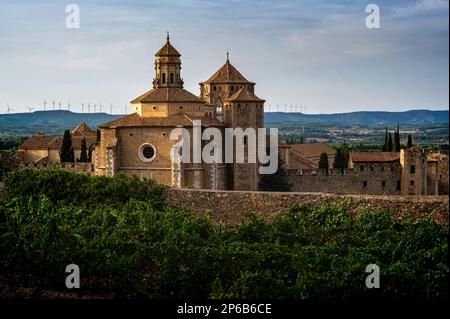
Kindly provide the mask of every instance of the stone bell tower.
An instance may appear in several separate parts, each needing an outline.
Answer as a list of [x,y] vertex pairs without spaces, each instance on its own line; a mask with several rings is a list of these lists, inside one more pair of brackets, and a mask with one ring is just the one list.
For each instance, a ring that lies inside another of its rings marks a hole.
[[[257,130],[264,127],[264,100],[257,97],[254,93],[254,89],[255,83],[248,80],[231,64],[228,53],[225,64],[206,81],[200,84],[201,98],[206,102],[216,106],[216,113],[217,119],[224,123],[226,128],[238,128],[244,131],[249,128]],[[229,188],[236,190],[257,190],[259,179],[259,163],[248,163],[248,151],[250,147],[257,147],[257,137],[254,145],[249,136],[244,136],[243,140],[245,161],[244,163],[237,163],[236,158],[236,152],[234,152],[233,163],[229,164]],[[235,147],[237,145],[235,137]]]
[[153,88],[159,88],[176,87],[183,88],[183,81],[181,77],[181,54],[171,45],[170,40],[169,33],[167,33],[167,39],[166,43],[155,55],[155,67],[156,75],[153,81]]

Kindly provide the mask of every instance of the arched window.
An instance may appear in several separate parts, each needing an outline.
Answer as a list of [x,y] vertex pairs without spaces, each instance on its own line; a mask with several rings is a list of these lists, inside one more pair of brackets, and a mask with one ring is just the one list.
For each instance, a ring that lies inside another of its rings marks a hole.
[[166,74],[164,73],[162,73],[162,84],[166,84]]

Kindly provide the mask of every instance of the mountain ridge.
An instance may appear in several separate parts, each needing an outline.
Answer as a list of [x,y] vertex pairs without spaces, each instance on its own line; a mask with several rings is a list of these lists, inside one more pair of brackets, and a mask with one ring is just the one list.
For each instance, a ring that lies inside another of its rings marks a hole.
[[[407,125],[420,126],[432,124],[449,124],[449,110],[412,110],[399,112],[391,111],[361,111],[344,113],[322,114],[289,113],[279,112],[268,112],[264,114],[265,118],[265,124],[272,126],[276,124],[306,124],[317,123],[335,125],[335,124],[346,125],[357,125],[369,127],[387,125]],[[32,134],[38,132],[42,132],[48,134],[60,134],[66,129],[71,129],[78,125],[80,122],[84,122],[93,129],[102,124],[124,116],[119,114],[113,115],[105,113],[77,113],[65,110],[57,110],[53,111],[38,111],[26,113],[0,114],[0,133],[21,134]]]

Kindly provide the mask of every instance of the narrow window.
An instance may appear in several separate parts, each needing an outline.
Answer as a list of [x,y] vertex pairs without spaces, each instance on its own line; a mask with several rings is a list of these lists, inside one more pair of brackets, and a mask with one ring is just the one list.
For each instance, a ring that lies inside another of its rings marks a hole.
[[410,168],[410,172],[411,174],[415,174],[415,165],[411,165]]
[[364,166],[362,165],[360,165],[360,171],[364,171]]
[[367,181],[363,181],[363,188],[365,188],[366,190],[367,186]]
[[381,184],[382,188],[386,187],[386,181],[382,181]]
[[162,84],[166,84],[166,74],[164,73],[162,73]]
[[414,186],[414,180],[410,180],[410,185],[413,186]]
[[174,84],[174,74],[172,73],[170,73],[170,84]]
[[399,180],[397,180],[396,189],[398,192],[401,188],[401,181]]

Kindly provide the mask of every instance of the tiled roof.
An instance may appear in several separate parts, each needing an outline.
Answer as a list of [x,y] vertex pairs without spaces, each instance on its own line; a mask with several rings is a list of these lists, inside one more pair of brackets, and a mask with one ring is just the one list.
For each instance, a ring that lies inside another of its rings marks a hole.
[[48,149],[48,145],[56,139],[59,137],[55,136],[51,136],[37,135],[35,136],[31,136],[24,141],[20,146],[19,149],[22,150],[46,150]]
[[399,160],[400,156],[399,152],[350,152],[350,158],[352,162],[390,162]]
[[[96,142],[96,137],[73,136],[72,136],[72,146],[74,150],[81,150],[81,146],[83,138],[86,138],[86,144],[88,150],[90,146]],[[49,143],[48,148],[51,150],[60,150],[62,145],[63,137],[59,136],[51,142]]]
[[204,104],[205,102],[198,97],[193,94],[182,88],[174,87],[168,87],[166,88],[156,88],[149,91],[134,99],[131,103],[141,103],[164,102],[181,102],[200,103]]
[[296,153],[300,156],[304,158],[316,157],[320,157],[321,153],[327,153],[329,157],[331,155],[335,155],[335,149],[332,147],[324,143],[306,143],[302,144],[290,144],[291,150],[291,151]]
[[155,55],[156,56],[181,56],[181,55],[170,43],[168,39],[166,43]]
[[288,165],[289,169],[317,169],[318,167],[318,163],[315,163],[305,158],[301,157],[298,153],[294,152],[290,152],[289,155],[289,161]]
[[96,136],[96,132],[89,127],[86,123],[82,122],[74,129],[71,131],[72,136],[79,136],[94,137]]
[[226,101],[232,102],[236,101],[249,102],[265,102],[265,100],[261,99],[251,92],[245,87],[242,87],[231,96]]
[[202,83],[209,84],[219,84],[236,83],[240,83],[245,84],[250,83],[227,59],[227,62],[216,72],[206,81]]
[[[22,150],[58,150],[61,148],[63,137],[61,136],[45,136],[39,135],[37,136],[32,136],[27,139],[20,145],[19,149]],[[81,150],[81,146],[82,140],[85,136],[72,136],[72,147],[76,150]],[[96,137],[85,137],[88,149],[90,145],[96,142]]]
[[224,126],[221,122],[214,118],[208,117],[194,117],[183,113],[179,113],[166,117],[141,117],[138,113],[134,113],[113,121],[100,125],[100,128],[125,127],[134,127],[145,126],[149,127],[154,126],[165,126],[169,127],[182,126],[188,126],[188,127],[193,125],[193,120],[200,120],[203,127],[204,126]]

